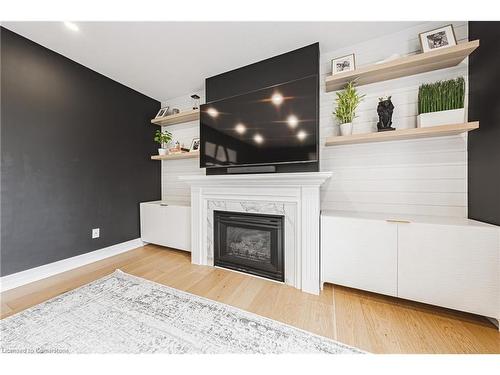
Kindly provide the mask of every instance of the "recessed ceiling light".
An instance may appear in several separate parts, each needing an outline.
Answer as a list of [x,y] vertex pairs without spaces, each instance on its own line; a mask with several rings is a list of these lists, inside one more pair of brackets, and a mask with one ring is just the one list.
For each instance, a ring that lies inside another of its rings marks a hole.
[[75,32],[79,31],[79,29],[78,25],[73,22],[65,21],[64,24],[67,28]]
[[215,108],[212,107],[208,109],[207,112],[210,116],[215,118],[216,117],[217,117],[219,113]]
[[255,136],[253,138],[256,143],[259,144],[263,143],[264,139],[261,134],[255,134]]
[[241,123],[238,123],[235,127],[235,131],[240,134],[244,134],[246,131],[246,126]]
[[290,115],[287,119],[288,125],[292,128],[296,128],[299,122],[298,118],[294,115]]
[[277,106],[281,105],[284,100],[284,97],[279,93],[277,92],[272,95],[271,100],[272,103]]
[[298,140],[302,141],[307,137],[307,133],[304,131],[302,130],[297,133]]

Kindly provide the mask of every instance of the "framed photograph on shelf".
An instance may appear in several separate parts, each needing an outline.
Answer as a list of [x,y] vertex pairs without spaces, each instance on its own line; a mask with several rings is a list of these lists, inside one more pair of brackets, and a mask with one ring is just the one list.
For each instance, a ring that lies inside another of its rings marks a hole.
[[192,141],[189,151],[190,152],[194,152],[199,151],[200,145],[200,138],[194,138]]
[[155,119],[161,118],[167,115],[169,107],[163,107],[165,108],[161,108],[157,114],[155,118],[157,118]]
[[422,52],[428,52],[457,45],[457,43],[453,27],[454,26],[450,24],[436,29],[424,32],[419,34],[420,44],[421,44]]
[[342,57],[336,58],[332,60],[332,75],[355,70],[355,58],[354,54],[350,54]]

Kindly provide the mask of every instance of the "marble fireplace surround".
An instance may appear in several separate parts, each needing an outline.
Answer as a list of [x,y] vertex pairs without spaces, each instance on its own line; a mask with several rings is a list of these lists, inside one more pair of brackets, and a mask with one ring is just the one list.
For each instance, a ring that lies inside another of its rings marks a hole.
[[297,205],[295,203],[281,202],[251,201],[229,200],[222,200],[208,199],[207,206],[206,225],[201,229],[206,231],[201,236],[207,239],[207,264],[213,266],[214,264],[214,245],[213,241],[214,231],[213,222],[214,214],[214,210],[247,213],[255,213],[281,215],[285,217],[284,228],[284,276],[286,284],[300,288],[300,269],[297,269],[298,262],[296,260],[297,257],[296,248],[297,237],[296,228]]
[[196,264],[213,266],[213,210],[284,215],[285,219],[285,283],[312,294],[319,294],[320,286],[320,242],[319,233],[320,211],[320,186],[331,177],[331,172],[311,172],[307,173],[259,174],[244,175],[182,176],[178,178],[191,185],[191,255],[192,263]]

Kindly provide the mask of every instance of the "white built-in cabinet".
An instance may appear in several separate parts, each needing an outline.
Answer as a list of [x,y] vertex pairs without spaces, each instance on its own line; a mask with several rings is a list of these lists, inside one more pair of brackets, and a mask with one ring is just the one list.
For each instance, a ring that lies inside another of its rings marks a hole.
[[380,214],[366,214],[338,211],[324,211],[321,216],[321,283],[327,282],[482,315],[500,319],[500,231],[498,227],[467,219],[415,216],[411,217]]
[[177,203],[171,204],[168,202],[156,201],[140,203],[141,240],[145,242],[182,250],[190,251],[191,247],[191,214],[189,205],[180,205]]

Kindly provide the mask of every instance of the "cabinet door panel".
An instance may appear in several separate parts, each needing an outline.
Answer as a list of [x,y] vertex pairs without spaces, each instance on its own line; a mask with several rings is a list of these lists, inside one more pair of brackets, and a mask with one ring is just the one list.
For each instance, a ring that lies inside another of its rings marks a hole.
[[145,242],[156,244],[161,244],[164,240],[162,230],[163,224],[166,217],[166,213],[160,205],[154,204],[140,204],[141,234],[141,240]]
[[182,206],[162,206],[159,204],[140,204],[141,216],[141,239],[145,242],[151,243],[183,250],[190,251],[191,233],[190,208]]
[[399,251],[398,296],[404,298],[492,317],[498,317],[500,311],[499,304],[499,281],[498,277],[499,267],[499,236],[497,228],[486,228],[463,226],[422,224],[399,224]]
[[393,296],[397,296],[397,224],[387,222],[380,220],[374,220],[354,219],[338,217],[322,217],[321,235],[322,239],[321,247],[322,281],[380,293]]

